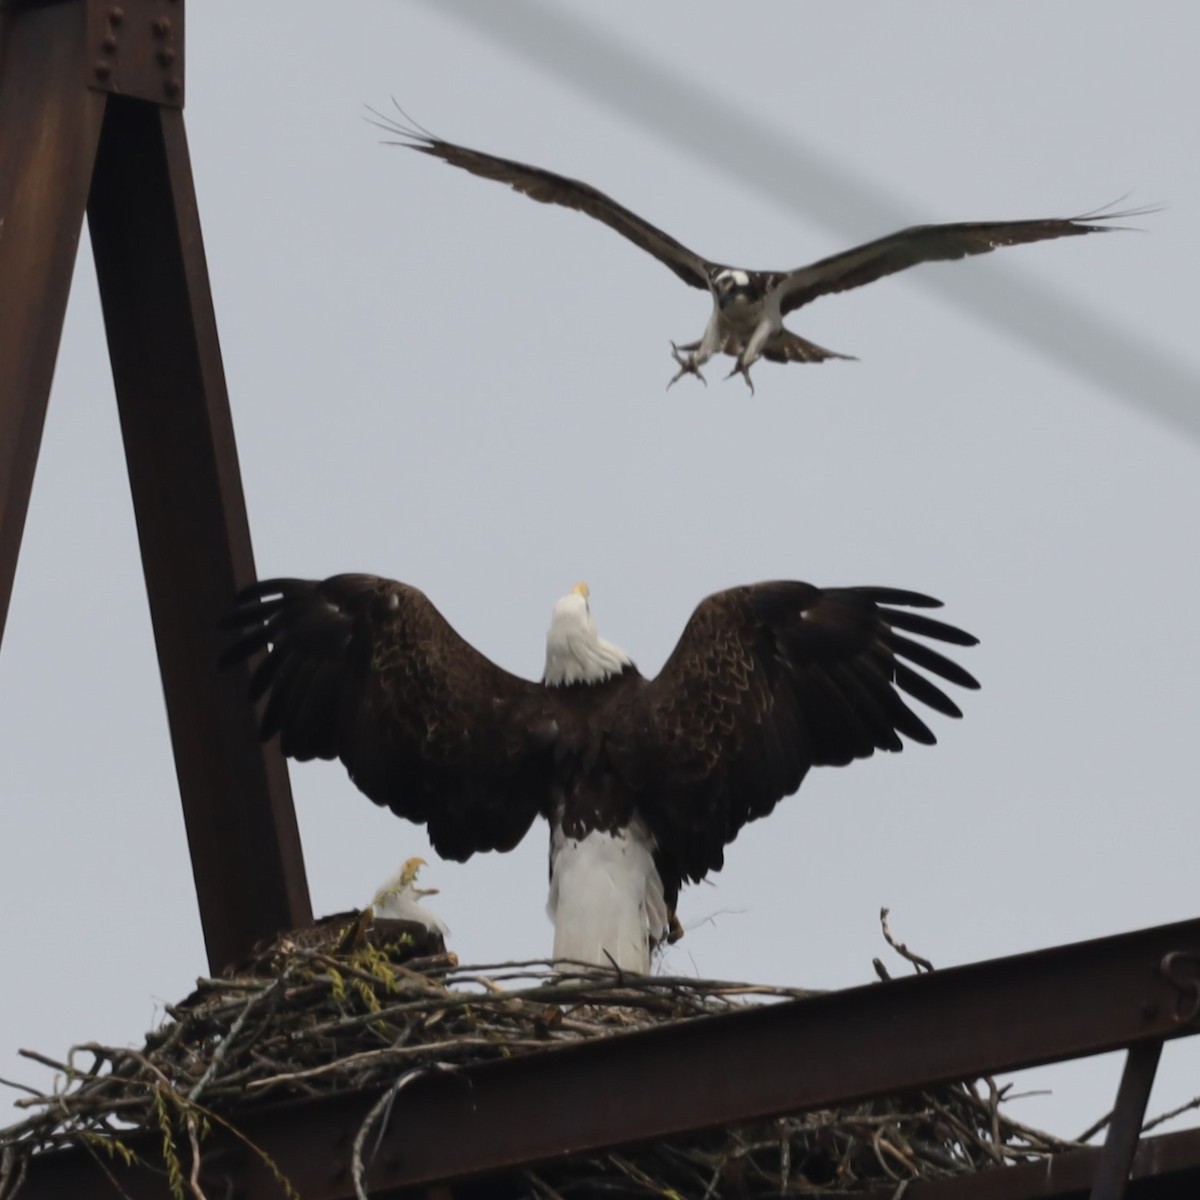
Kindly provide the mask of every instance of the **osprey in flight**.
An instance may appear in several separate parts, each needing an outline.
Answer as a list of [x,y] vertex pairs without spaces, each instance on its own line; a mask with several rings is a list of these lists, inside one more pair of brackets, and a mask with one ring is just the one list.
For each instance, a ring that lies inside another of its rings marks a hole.
[[699,369],[718,351],[736,359],[731,375],[741,374],[753,393],[749,369],[760,357],[779,362],[820,362],[830,358],[853,358],[816,345],[783,327],[783,317],[822,296],[851,289],[924,262],[951,260],[986,253],[999,247],[1112,230],[1121,227],[1095,223],[1144,214],[1147,210],[1086,214],[1080,217],[913,226],[803,267],[779,271],[751,270],[708,261],[591,185],[546,170],[454,144],[370,110],[384,129],[407,140],[393,143],[426,153],[481,177],[506,183],[534,200],[578,210],[609,226],[663,263],[688,285],[710,292],[714,308],[700,340],[671,348],[679,369],[667,387],[687,373],[703,379]]
[[400,816],[425,825],[439,855],[462,862],[478,851],[513,849],[540,815],[550,823],[550,915],[555,925],[554,957],[646,973],[653,947],[671,934],[679,887],[723,866],[724,850],[746,822],[766,815],[817,766],[839,766],[913,741],[932,745],[935,736],[907,702],[911,698],[948,717],[962,714],[938,684],[915,668],[961,687],[978,687],[971,674],[914,636],[969,647],[976,638],[919,611],[941,603],[918,593],[880,587],[820,588],[802,582],[768,582],[721,591],[700,602],[658,677],[642,678],[629,656],[596,632],[584,583],[556,603],[548,633],[543,679],[536,683],[503,671],[459,636],[420,590],[402,583],[354,573],[319,581],[274,578],[245,588],[226,624],[238,633],[222,661],[236,661],[267,650],[252,674],[252,699],[266,698],[259,729],[264,740],[278,734],[283,754],[300,760],[340,758],[360,791]]

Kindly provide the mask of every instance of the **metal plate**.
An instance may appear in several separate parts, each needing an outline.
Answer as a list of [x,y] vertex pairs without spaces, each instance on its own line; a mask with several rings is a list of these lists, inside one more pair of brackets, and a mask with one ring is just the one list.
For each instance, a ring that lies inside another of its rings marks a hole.
[[184,0],[87,0],[87,83],[93,88],[140,99],[168,107],[182,108],[184,100]]

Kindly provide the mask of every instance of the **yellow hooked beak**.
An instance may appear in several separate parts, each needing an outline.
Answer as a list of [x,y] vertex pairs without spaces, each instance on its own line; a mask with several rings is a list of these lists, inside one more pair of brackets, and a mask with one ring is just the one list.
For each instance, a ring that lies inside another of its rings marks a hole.
[[426,861],[419,857],[411,857],[403,865],[400,880],[400,887],[413,886],[421,868],[427,865]]

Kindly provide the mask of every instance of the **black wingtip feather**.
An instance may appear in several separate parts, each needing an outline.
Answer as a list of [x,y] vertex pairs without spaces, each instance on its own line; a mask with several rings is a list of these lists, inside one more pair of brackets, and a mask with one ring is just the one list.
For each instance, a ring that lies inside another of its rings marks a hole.
[[891,604],[922,608],[943,608],[943,601],[925,594],[902,589],[871,586],[860,586],[852,589],[855,593],[878,604]]
[[891,626],[914,634],[957,645],[972,646],[978,644],[979,639],[972,634],[949,624],[920,614],[892,608],[880,608],[880,616]]
[[892,632],[886,641],[894,653],[956,685],[976,691],[979,687],[979,683],[973,676],[958,664],[930,647]]
[[901,662],[896,662],[894,672],[896,686],[931,709],[951,718],[961,718],[962,713],[956,704],[928,679]]

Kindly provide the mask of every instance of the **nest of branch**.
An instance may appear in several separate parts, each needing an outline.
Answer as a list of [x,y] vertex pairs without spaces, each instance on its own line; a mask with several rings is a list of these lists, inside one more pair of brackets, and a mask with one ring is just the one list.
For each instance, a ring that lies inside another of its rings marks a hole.
[[[556,1045],[813,994],[773,987],[666,977],[623,977],[601,970],[563,979],[542,962],[467,968],[445,953],[414,957],[414,939],[405,932],[391,940],[346,938],[352,919],[330,937],[283,939],[233,978],[203,979],[185,1002],[167,1006],[165,1019],[138,1050],[87,1043],[74,1047],[64,1062],[22,1052],[62,1074],[51,1095],[31,1093],[16,1102],[33,1115],[0,1132],[0,1198],[14,1195],[28,1154],[78,1144],[107,1161],[132,1160],[131,1134],[150,1131],[161,1148],[175,1195],[198,1195],[205,1136],[216,1127],[236,1129],[239,1113],[281,1100],[368,1088],[396,1088],[397,1079],[511,1055],[549,1052]],[[666,1197],[676,1200],[851,1194],[895,1188],[907,1180],[970,1174],[981,1168],[1044,1158],[1072,1145],[1028,1128],[1003,1114],[1001,1091],[987,1078],[896,1098],[667,1140],[633,1149],[585,1155],[524,1172],[525,1194],[547,1200],[597,1196]],[[360,1136],[352,1167],[361,1180],[366,1136]]]

